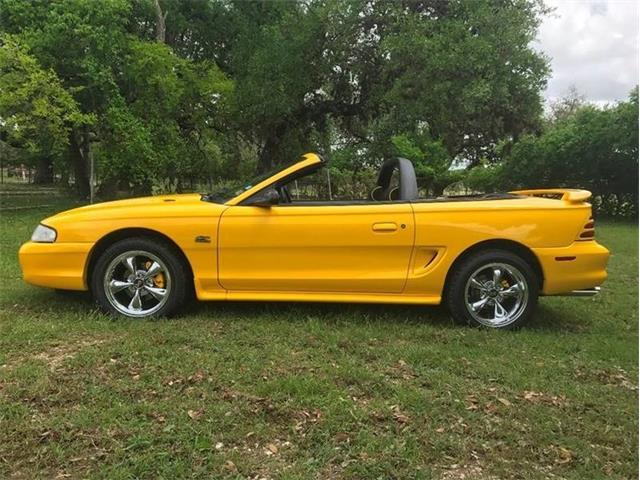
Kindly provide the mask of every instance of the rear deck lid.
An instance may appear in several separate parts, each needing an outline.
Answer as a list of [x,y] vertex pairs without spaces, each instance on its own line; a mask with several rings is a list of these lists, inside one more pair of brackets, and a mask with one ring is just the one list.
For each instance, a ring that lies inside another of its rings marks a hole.
[[555,188],[553,189],[537,189],[510,191],[509,193],[521,195],[548,198],[557,198],[568,203],[577,204],[585,202],[590,199],[592,195],[590,191],[579,189],[571,189]]

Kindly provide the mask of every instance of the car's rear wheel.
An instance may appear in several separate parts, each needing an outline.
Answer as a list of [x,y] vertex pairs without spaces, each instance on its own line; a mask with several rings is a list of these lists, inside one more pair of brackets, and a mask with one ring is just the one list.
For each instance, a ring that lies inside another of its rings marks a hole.
[[447,303],[454,320],[471,325],[500,329],[518,328],[530,319],[537,303],[539,287],[539,280],[530,265],[519,256],[509,251],[492,249],[478,252],[469,256],[456,266],[448,282],[445,294]]
[[91,290],[99,306],[107,312],[137,318],[169,316],[177,311],[185,301],[187,291],[188,273],[183,263],[170,246],[160,241],[146,238],[133,238],[117,242],[106,249],[96,263],[91,280]]

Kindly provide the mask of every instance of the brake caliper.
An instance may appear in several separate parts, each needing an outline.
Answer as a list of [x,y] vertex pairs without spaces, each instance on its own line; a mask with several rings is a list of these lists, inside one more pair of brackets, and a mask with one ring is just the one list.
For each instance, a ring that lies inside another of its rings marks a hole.
[[[164,276],[162,272],[160,272],[152,278],[154,283],[155,288],[164,288],[165,286],[165,280]],[[145,263],[145,268],[148,270],[151,266],[153,264],[150,260]]]

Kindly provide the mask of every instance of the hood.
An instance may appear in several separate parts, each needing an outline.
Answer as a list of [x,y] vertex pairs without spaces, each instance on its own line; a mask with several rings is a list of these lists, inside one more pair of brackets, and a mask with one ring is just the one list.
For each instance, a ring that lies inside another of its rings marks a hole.
[[41,223],[52,226],[60,221],[87,219],[101,220],[108,219],[150,218],[165,217],[183,217],[208,216],[220,214],[225,206],[201,200],[201,194],[175,194],[173,195],[163,195],[104,202],[64,211],[46,219]]

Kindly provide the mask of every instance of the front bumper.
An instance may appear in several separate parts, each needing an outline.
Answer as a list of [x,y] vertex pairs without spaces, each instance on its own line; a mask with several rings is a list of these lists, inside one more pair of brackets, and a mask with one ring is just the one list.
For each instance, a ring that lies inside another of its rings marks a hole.
[[27,242],[19,249],[19,260],[24,280],[30,284],[52,288],[68,290],[87,290],[84,273],[87,259],[93,245],[92,243],[43,243]]
[[609,250],[594,241],[578,241],[567,247],[553,248],[543,248],[533,249],[541,264],[544,279],[542,291],[543,295],[567,295],[590,296],[598,293],[595,288],[602,284],[607,278],[606,266],[610,255]]

